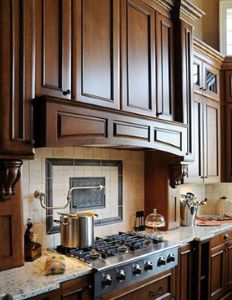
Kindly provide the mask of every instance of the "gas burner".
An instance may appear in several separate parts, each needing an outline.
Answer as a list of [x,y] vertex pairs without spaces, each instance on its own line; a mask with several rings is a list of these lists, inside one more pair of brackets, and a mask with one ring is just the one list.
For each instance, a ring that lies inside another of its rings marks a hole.
[[101,254],[98,252],[94,250],[91,250],[89,253],[90,256],[89,256],[91,260],[95,260],[101,258]]
[[117,248],[117,253],[128,253],[129,249],[126,245],[122,245]]

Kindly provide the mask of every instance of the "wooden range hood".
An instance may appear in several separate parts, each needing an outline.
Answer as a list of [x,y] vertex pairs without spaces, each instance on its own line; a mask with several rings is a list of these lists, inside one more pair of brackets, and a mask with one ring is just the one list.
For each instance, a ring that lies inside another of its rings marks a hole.
[[81,104],[71,100],[70,101],[58,99],[51,97],[44,97],[34,100],[34,124],[35,146],[40,147],[86,146],[137,149],[143,149],[158,150],[170,153],[179,156],[184,156],[187,151],[187,125],[175,122],[166,121],[142,116],[135,116],[121,111],[117,112],[114,110],[100,108]]

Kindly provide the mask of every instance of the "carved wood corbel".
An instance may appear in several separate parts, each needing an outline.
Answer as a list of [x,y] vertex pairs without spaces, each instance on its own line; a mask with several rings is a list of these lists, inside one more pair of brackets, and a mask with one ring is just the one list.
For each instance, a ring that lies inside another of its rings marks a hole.
[[169,165],[169,172],[170,186],[173,188],[175,188],[182,183],[183,183],[183,179],[188,173],[188,169],[187,164],[171,164],[173,165]]
[[21,166],[23,162],[20,160],[0,160],[0,201],[10,200],[11,196],[15,194],[15,190],[14,189],[17,182],[21,175]]

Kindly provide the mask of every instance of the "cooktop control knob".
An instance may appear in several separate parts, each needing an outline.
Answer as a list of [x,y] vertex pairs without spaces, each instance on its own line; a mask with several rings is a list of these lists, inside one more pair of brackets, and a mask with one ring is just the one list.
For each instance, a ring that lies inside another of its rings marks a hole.
[[135,275],[138,275],[142,273],[142,270],[139,264],[135,264],[132,269],[132,273]]
[[166,264],[166,262],[165,258],[161,256],[158,260],[157,265],[158,266],[162,266]]
[[167,258],[167,263],[174,262],[175,260],[175,255],[173,254],[169,254]]
[[122,270],[118,270],[116,274],[116,279],[120,282],[124,281],[126,279],[126,275],[124,270],[120,269]]
[[146,261],[148,262],[145,262],[144,266],[144,270],[147,271],[152,270],[153,269],[153,265],[151,261]]
[[112,284],[112,280],[110,274],[106,274],[103,276],[102,283],[103,287],[107,287],[111,285]]

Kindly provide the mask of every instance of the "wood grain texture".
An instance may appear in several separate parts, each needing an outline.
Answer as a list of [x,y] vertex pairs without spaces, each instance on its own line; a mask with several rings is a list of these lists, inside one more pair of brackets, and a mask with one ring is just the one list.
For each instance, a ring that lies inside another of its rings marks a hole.
[[184,300],[188,299],[189,300],[194,299],[193,296],[192,286],[193,278],[193,259],[192,244],[190,243],[185,245],[184,245],[179,248],[179,253],[177,271],[177,280],[178,288],[177,286],[178,295],[177,299],[180,300]]
[[[172,153],[178,155],[182,155],[186,153],[187,143],[186,135],[187,129],[185,125],[175,124],[168,123],[164,121],[151,118],[142,118],[128,114],[107,109],[102,110],[102,107],[94,108],[85,104],[81,105],[75,101],[68,102],[64,100],[57,99],[49,97],[44,97],[34,101],[34,121],[36,140],[36,146],[79,146],[98,145],[115,147],[120,147],[147,148],[156,149]],[[159,136],[155,138],[155,132]]]
[[73,5],[73,76],[72,80],[73,98],[79,102],[81,102],[118,109],[120,104],[119,99],[120,95],[119,80],[119,22],[119,0],[107,1],[109,0],[74,0]]
[[174,81],[173,74],[174,70],[173,61],[174,50],[173,45],[173,24],[171,20],[165,16],[157,12],[156,23],[157,31],[156,35],[157,39],[157,74],[158,72],[157,81],[157,108],[156,115],[160,118],[168,119],[173,120],[174,118]]
[[175,195],[169,186],[169,164],[178,164],[180,161],[178,157],[172,156],[162,152],[156,151],[147,151],[145,154],[145,214],[147,215],[152,212],[155,207],[164,217],[166,221],[166,225],[164,228],[160,228],[161,230],[165,230],[177,228],[180,226],[180,219],[179,210],[178,199],[175,199]]
[[17,0],[15,1],[0,1],[0,36],[3,43],[1,43],[0,58],[0,118],[1,122],[0,131],[0,158],[21,157],[29,158],[33,156],[33,145],[30,143],[32,135],[31,124],[31,105],[30,101],[33,97],[33,12],[33,1],[26,0],[26,1]]
[[0,202],[0,235],[2,241],[0,245],[0,271],[11,268],[22,266],[24,263],[23,237],[22,210],[22,202],[21,186],[20,188],[21,182],[20,179],[16,185],[16,195],[12,196],[11,200]]
[[37,97],[43,95],[49,95],[69,99],[71,98],[71,94],[66,94],[67,89],[71,91],[71,26],[72,22],[71,13],[71,0],[35,0],[35,35],[36,57],[36,65],[35,92]]
[[121,56],[122,64],[122,106],[123,110],[153,116],[155,116],[156,89],[155,84],[156,78],[155,65],[156,67],[155,58],[156,49],[155,40],[155,11],[149,6],[142,1],[138,0],[131,0],[129,1],[122,1],[121,10],[121,45],[122,52]]

